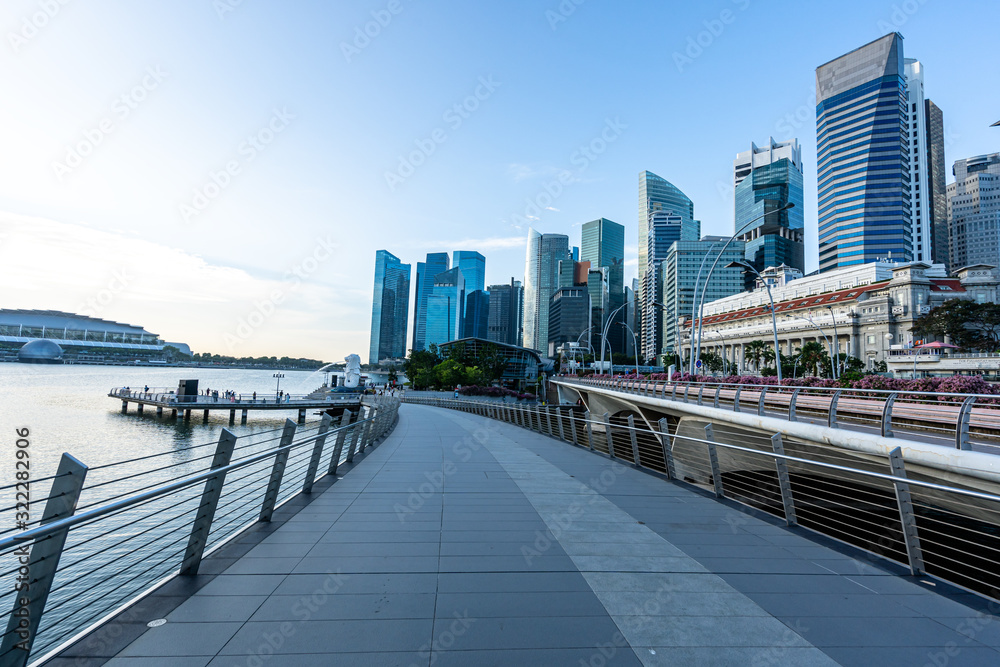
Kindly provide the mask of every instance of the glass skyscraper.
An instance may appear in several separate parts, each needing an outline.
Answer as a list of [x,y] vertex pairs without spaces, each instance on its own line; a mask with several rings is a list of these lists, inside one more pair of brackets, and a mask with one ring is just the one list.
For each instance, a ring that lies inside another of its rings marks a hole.
[[524,294],[521,282],[512,278],[510,284],[502,285],[490,285],[489,290],[488,339],[495,342],[518,346],[522,345],[522,325],[524,302]]
[[540,234],[530,227],[526,253],[524,297],[523,346],[544,353],[548,350],[549,303],[559,284],[559,262],[571,259],[568,236],[556,234]]
[[486,258],[478,252],[474,251],[454,251],[452,266],[461,269],[465,281],[467,293],[478,291],[485,291],[485,268]]
[[931,262],[944,264],[946,268],[950,266],[949,248],[950,244],[950,235],[947,212],[946,177],[943,116],[941,109],[928,98],[925,103],[927,160],[927,178],[925,195],[930,215],[931,243]]
[[432,287],[427,297],[425,345],[440,344],[461,338],[463,329],[466,297],[464,276],[457,266],[434,277]]
[[432,290],[435,276],[450,269],[450,258],[448,253],[427,253],[425,262],[417,262],[413,339],[411,348],[416,351],[424,350],[426,346],[427,300]]
[[369,363],[376,364],[385,359],[397,359],[406,357],[406,338],[411,265],[402,263],[398,258],[385,250],[377,250],[376,256],[370,340]]
[[[770,138],[767,146],[760,148],[752,143],[749,151],[739,153],[734,163],[735,204],[734,231],[745,243],[745,259],[761,272],[767,267],[786,265],[805,272],[804,252],[803,177],[801,151],[797,140],[779,143]],[[791,210],[777,211],[788,203],[795,204]]]
[[[596,300],[592,301],[593,313],[593,324],[603,328],[609,315],[624,304],[624,261],[625,227],[608,219],[602,218],[582,224],[581,231],[580,262],[590,262],[590,269],[606,269],[608,304]],[[612,350],[617,353],[625,353],[625,328],[613,323],[609,329],[608,338]],[[624,323],[626,314],[623,309],[615,317],[615,321]]]
[[490,300],[490,294],[481,289],[467,293],[464,318],[464,326],[462,337],[467,338],[471,337],[483,339],[488,339],[488,331]]
[[914,251],[910,211],[910,167],[908,159],[907,94],[905,79],[902,35],[891,33],[816,69],[817,111],[818,207],[819,262],[821,271],[872,262],[890,257],[900,261],[911,261]]

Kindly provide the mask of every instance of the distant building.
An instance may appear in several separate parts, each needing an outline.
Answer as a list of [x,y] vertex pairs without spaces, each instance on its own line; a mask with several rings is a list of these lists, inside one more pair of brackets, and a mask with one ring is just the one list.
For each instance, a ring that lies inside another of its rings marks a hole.
[[464,338],[445,343],[440,346],[441,351],[446,353],[456,345],[463,345],[467,353],[475,357],[493,346],[506,358],[506,365],[500,381],[505,385],[520,388],[533,387],[542,369],[542,361],[538,352],[532,349],[487,340],[472,338]]
[[902,35],[891,33],[821,66],[816,71],[817,113],[818,207],[819,260],[821,272],[888,258],[909,262],[914,252],[910,201],[911,191],[906,87]]
[[950,231],[947,214],[946,177],[943,115],[941,111],[930,99],[925,101],[927,166],[928,167],[925,196],[927,200],[927,208],[930,214],[931,242],[932,252],[930,262],[950,267]]
[[541,234],[530,228],[527,246],[524,291],[524,311],[523,340],[524,346],[542,352],[548,351],[548,340],[549,304],[552,296],[559,285],[559,262],[571,259],[568,236],[557,234]]
[[[751,142],[751,150],[739,153],[734,163],[735,208],[734,233],[745,242],[745,259],[760,272],[768,267],[784,264],[803,271],[805,267],[804,253],[803,170],[800,147],[797,140],[779,143],[769,138],[768,146],[760,148]],[[790,202],[794,208],[779,211]]]
[[502,285],[490,285],[489,290],[489,313],[487,339],[494,342],[518,346],[522,340],[522,326],[524,303],[524,292],[521,282],[512,278],[510,284]]
[[426,349],[427,303],[432,290],[435,276],[451,269],[449,253],[443,252],[441,253],[427,253],[426,262],[417,262],[414,314],[414,322],[413,337],[411,348],[417,352]]
[[466,300],[463,332],[462,337],[483,338],[488,338],[489,313],[490,305],[490,293],[480,290],[476,290],[467,294]]
[[[601,327],[605,325],[610,314],[624,305],[624,261],[625,227],[605,218],[583,223],[581,230],[580,258],[582,262],[589,262],[591,269],[604,269],[607,281],[607,303],[593,301],[593,322]],[[617,353],[623,353],[625,349],[625,342],[624,328],[613,323],[608,330],[608,339],[612,350]],[[625,322],[625,311],[619,311],[615,316],[615,322]]]
[[465,282],[460,268],[455,267],[434,277],[431,290],[427,297],[426,332],[425,345],[435,344],[439,346],[443,343],[460,338],[464,322],[465,294]]
[[586,286],[577,286],[561,287],[554,293],[549,307],[548,344],[548,357],[554,358],[559,347],[567,343],[576,343],[591,325],[591,307],[590,296]]
[[952,270],[976,264],[1000,265],[1000,152],[955,161],[953,169],[955,181],[947,186],[947,208],[951,239],[951,264]]
[[486,258],[478,252],[474,251],[454,251],[452,266],[461,269],[465,281],[467,293],[471,293],[475,291],[485,291],[485,270]]
[[406,337],[408,321],[411,265],[401,263],[399,258],[385,250],[378,250],[376,254],[374,288],[370,337],[369,364],[377,364],[384,359],[398,359],[406,356]]

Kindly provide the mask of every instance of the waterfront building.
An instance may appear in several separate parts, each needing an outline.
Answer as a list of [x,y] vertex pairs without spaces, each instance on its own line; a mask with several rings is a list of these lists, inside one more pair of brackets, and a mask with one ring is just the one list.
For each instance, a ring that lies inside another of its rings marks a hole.
[[548,350],[548,337],[549,304],[554,293],[559,285],[559,262],[571,259],[568,236],[557,234],[541,234],[529,227],[526,258],[524,297],[523,343],[525,347],[543,352]]
[[512,278],[510,284],[494,285],[489,286],[489,306],[487,339],[495,342],[518,346],[522,340],[522,325],[524,305],[524,292],[521,282]]
[[[891,362],[900,355],[907,355],[911,366],[914,360],[913,321],[949,299],[958,298],[983,302],[997,300],[1000,275],[995,266],[978,265],[959,270],[950,278],[942,265],[929,265],[925,263],[878,263],[843,268],[800,278],[772,288],[781,354],[789,356],[797,353],[804,343],[813,341],[861,360],[869,370],[879,361]],[[756,371],[745,355],[745,346],[754,339],[772,343],[773,328],[767,290],[759,289],[706,303],[702,331],[702,351],[710,351],[735,362],[742,372]],[[680,326],[683,354],[690,355],[692,323],[685,322]]]
[[441,354],[446,354],[457,345],[462,345],[467,354],[476,357],[490,349],[496,349],[506,360],[506,364],[500,380],[503,385],[521,389],[534,388],[537,379],[543,369],[543,363],[540,354],[535,350],[499,342],[475,338],[464,338],[444,343],[440,345]]
[[898,261],[910,261],[914,249],[910,210],[910,162],[907,148],[909,136],[902,35],[891,33],[821,66],[816,71],[817,111],[818,223],[820,271],[824,271],[891,258]]
[[947,186],[947,210],[951,239],[951,267],[959,268],[977,264],[1000,265],[1000,152],[958,160],[954,163],[953,170],[955,181]]
[[426,254],[426,262],[417,262],[415,296],[413,337],[411,349],[415,351],[425,350],[426,345],[427,305],[429,296],[432,290],[435,276],[451,269],[449,253],[443,252]]
[[[581,261],[590,262],[590,269],[602,269],[606,272],[608,298],[606,302],[593,301],[593,322],[603,327],[611,313],[624,305],[624,259],[625,227],[605,218],[583,223],[581,230],[581,239],[580,254]],[[623,353],[625,349],[625,334],[624,327],[613,323],[608,332],[608,339],[612,350],[616,353]],[[623,309],[615,315],[615,322],[625,322],[625,314]]]
[[438,344],[461,338],[464,321],[465,295],[465,282],[460,268],[455,267],[434,277],[430,292],[427,297],[426,332],[425,345]]
[[563,286],[556,290],[552,297],[549,308],[548,341],[548,354],[549,358],[555,358],[557,349],[564,344],[571,343],[575,344],[588,329],[591,325],[591,303],[589,291],[586,285],[578,286]]
[[[800,147],[796,139],[786,142],[776,142],[770,137],[768,144],[762,148],[751,142],[751,150],[739,153],[734,161],[734,233],[745,242],[745,259],[760,272],[770,266],[786,265],[804,271],[804,223],[803,168]],[[792,209],[778,210],[790,203],[794,205]]]
[[397,359],[406,357],[406,337],[408,321],[411,265],[403,264],[399,258],[385,250],[377,250],[376,255],[370,339],[369,364],[377,364],[384,359]]
[[465,309],[463,331],[462,337],[488,338],[490,298],[490,294],[482,289],[467,293]]
[[486,259],[481,253],[474,251],[453,251],[453,257],[452,266],[460,268],[464,277],[467,292],[471,293],[475,291],[485,291],[485,269]]
[[648,360],[663,354],[662,365],[674,363],[679,346],[682,323],[690,322],[695,305],[695,288],[697,282],[699,302],[703,291],[705,304],[718,299],[742,292],[744,288],[744,271],[739,268],[726,268],[731,262],[744,260],[745,254],[745,242],[738,240],[733,241],[721,256],[710,280],[706,281],[713,262],[730,238],[718,236],[706,236],[698,241],[678,241],[671,246],[667,259],[661,263],[660,273],[662,282],[659,301],[663,304],[659,337],[643,338],[644,354]]

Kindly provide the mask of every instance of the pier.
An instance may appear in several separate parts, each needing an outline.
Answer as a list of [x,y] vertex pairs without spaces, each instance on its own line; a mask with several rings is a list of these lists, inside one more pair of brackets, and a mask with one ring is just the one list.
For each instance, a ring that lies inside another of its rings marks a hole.
[[203,411],[203,421],[207,422],[212,411],[229,411],[229,425],[235,424],[236,412],[240,412],[242,424],[246,424],[249,411],[297,410],[299,423],[305,423],[307,409],[357,408],[362,392],[345,392],[341,393],[320,391],[305,395],[295,395],[285,394],[280,398],[276,395],[270,397],[261,395],[251,399],[250,394],[238,394],[233,398],[215,397],[202,394],[180,396],[174,392],[161,389],[147,391],[118,387],[110,390],[107,396],[121,400],[121,414],[127,414],[130,402],[135,404],[137,414],[143,414],[146,407],[155,408],[157,417],[163,417],[164,411],[169,411],[169,418],[190,419],[192,412]]

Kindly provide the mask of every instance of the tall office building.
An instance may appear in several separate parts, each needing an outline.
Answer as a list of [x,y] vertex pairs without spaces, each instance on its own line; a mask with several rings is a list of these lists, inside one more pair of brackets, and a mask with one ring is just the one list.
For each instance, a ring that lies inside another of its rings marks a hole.
[[931,241],[931,263],[944,264],[946,268],[950,268],[950,234],[947,214],[946,173],[945,160],[943,115],[941,110],[929,99],[925,101],[927,161],[928,169],[925,195],[928,199],[928,208],[930,215]]
[[432,290],[435,276],[450,269],[450,255],[446,253],[427,253],[426,262],[417,262],[414,314],[414,328],[411,349],[418,352],[426,348],[427,300]]
[[559,283],[559,262],[571,259],[568,236],[556,234],[541,234],[529,227],[526,259],[524,296],[523,346],[545,353],[548,347],[549,303]]
[[378,250],[376,254],[370,342],[369,363],[376,364],[385,359],[397,359],[406,357],[406,341],[411,265],[401,263],[400,259],[385,250]]
[[516,281],[512,277],[510,284],[498,285],[490,285],[489,290],[488,340],[509,345],[522,345],[522,325],[524,302],[524,292],[520,281]]
[[452,266],[461,269],[465,282],[467,293],[478,291],[485,291],[485,270],[486,258],[478,252],[474,251],[454,251]]
[[978,264],[1000,266],[1000,152],[958,160],[954,163],[953,172],[956,181],[947,185],[947,209],[951,238],[951,266],[953,270]]
[[462,334],[466,296],[464,278],[460,268],[456,267],[441,273],[434,277],[430,292],[427,297],[425,345],[437,344],[436,345],[461,338]]
[[641,356],[651,361],[658,355],[663,343],[663,310],[656,304],[662,291],[662,263],[667,257],[670,249],[674,243],[681,240],[682,218],[666,211],[654,211],[649,213],[649,222],[647,236],[646,269],[643,273],[641,293],[649,296],[640,308],[640,318],[645,327],[643,331],[643,341],[640,345]]
[[[654,351],[650,348],[645,351],[647,357],[662,353],[665,366],[674,363],[674,354],[679,345],[682,320],[691,320],[695,302],[695,287],[701,269],[701,280],[698,284],[698,300],[704,294],[704,303],[742,292],[744,288],[743,270],[738,268],[726,268],[729,263],[743,259],[745,255],[745,242],[737,240],[732,242],[722,255],[709,281],[705,280],[714,258],[728,241],[728,237],[706,236],[698,241],[680,241],[672,245],[667,258],[661,265],[662,279],[661,299],[664,305],[662,349]],[[706,255],[711,255],[705,262]]]
[[552,296],[549,308],[548,333],[548,345],[547,352],[550,357],[555,358],[559,347],[568,343],[576,343],[591,325],[591,315],[590,298],[586,285],[582,286],[563,286],[556,290]]
[[[607,304],[592,302],[592,306],[595,310],[592,322],[602,328],[607,324],[607,318],[615,311],[624,306],[624,259],[625,227],[608,219],[601,218],[583,224],[581,230],[580,258],[582,262],[589,262],[591,269],[606,269],[608,300]],[[625,328],[613,323],[608,330],[608,339],[612,350],[616,353],[625,353]],[[615,314],[615,322],[625,322],[625,314],[623,309]]]
[[652,260],[648,254],[650,227],[657,218],[651,214],[659,212],[680,217],[680,240],[698,241],[700,234],[700,221],[694,219],[693,202],[674,185],[648,170],[639,173],[638,211],[638,254],[639,290],[638,300],[641,317],[639,337],[640,341],[640,348],[644,351],[649,348],[645,341],[648,335],[652,335],[651,327],[655,327],[653,320],[656,316],[656,310],[653,304],[656,299],[656,292],[648,292],[645,288],[648,282],[646,275]]
[[907,92],[907,106],[905,110],[905,117],[908,136],[906,151],[909,165],[911,195],[910,200],[910,218],[914,260],[930,263],[933,252],[933,234],[931,226],[931,201],[928,195],[929,152],[927,144],[927,119],[924,90],[924,71],[920,61],[910,58],[904,58],[904,70]]
[[[803,171],[800,147],[796,139],[779,143],[770,138],[768,144],[762,148],[751,142],[751,150],[739,153],[734,161],[735,210],[734,219],[734,233],[745,242],[745,257],[759,272],[770,266],[788,265],[801,271],[805,269],[804,254]],[[791,202],[795,207],[782,211],[777,210]]]
[[910,163],[908,159],[907,94],[905,78],[902,36],[893,32],[816,69],[817,113],[819,263],[822,271],[889,258],[910,262],[914,248],[910,211]]
[[637,303],[637,293],[638,283],[637,279],[633,279],[632,284],[625,287],[625,300],[627,305],[625,310],[627,314],[626,319],[626,323],[633,333],[634,331],[635,339],[631,333],[626,338],[626,356],[635,357],[638,352],[636,348],[638,333],[638,321],[636,309]]
[[462,338],[473,338],[488,339],[490,296],[488,292],[481,290],[477,290],[467,293],[466,300]]

